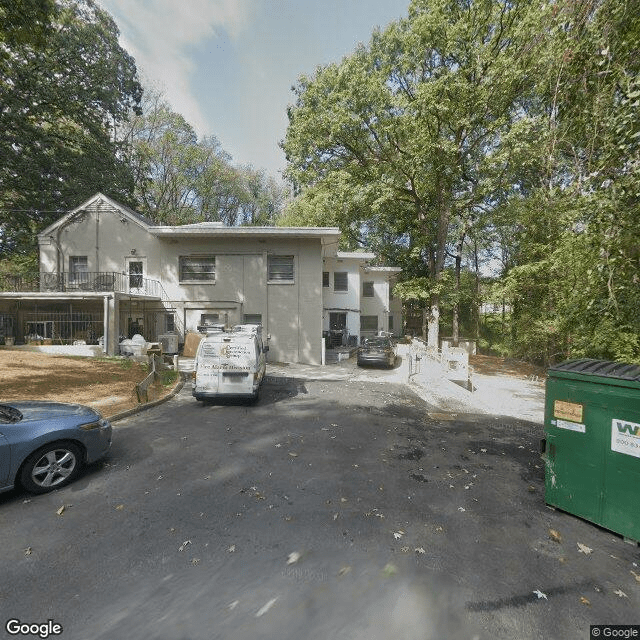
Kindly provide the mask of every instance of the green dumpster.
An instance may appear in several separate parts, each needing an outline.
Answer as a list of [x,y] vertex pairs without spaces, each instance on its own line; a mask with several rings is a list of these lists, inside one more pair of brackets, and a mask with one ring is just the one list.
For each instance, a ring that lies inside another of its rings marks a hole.
[[640,541],[640,366],[588,359],[566,361],[549,369],[546,387],[545,416],[545,503],[583,518],[632,540]]

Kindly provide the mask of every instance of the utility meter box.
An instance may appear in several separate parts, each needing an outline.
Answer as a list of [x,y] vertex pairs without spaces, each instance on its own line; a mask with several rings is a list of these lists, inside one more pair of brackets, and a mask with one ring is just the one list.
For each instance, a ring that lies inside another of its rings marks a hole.
[[583,359],[564,362],[549,369],[546,387],[545,414],[545,503],[583,518],[633,540],[640,541],[640,366],[597,360]]

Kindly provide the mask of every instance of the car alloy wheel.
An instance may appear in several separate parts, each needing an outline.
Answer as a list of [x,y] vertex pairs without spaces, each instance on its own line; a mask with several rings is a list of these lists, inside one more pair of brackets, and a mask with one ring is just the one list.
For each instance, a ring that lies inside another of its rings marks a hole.
[[31,492],[42,493],[64,486],[73,480],[79,472],[81,464],[81,451],[74,443],[53,443],[42,448],[33,453],[27,460],[22,470],[21,477],[21,482],[24,488]]

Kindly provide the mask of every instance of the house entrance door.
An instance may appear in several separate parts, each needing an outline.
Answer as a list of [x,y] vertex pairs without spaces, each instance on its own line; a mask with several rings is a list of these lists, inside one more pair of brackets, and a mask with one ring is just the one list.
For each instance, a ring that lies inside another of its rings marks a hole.
[[346,344],[347,334],[347,314],[340,312],[331,312],[329,319],[329,347],[333,348],[344,345]]
[[330,331],[346,331],[347,313],[335,313],[331,312],[330,315]]

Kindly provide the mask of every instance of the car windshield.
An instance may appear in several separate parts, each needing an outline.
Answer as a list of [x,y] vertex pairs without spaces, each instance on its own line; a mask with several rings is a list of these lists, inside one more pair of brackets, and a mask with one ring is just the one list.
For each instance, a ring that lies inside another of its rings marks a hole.
[[0,405],[0,423],[14,423],[20,421],[22,418],[22,413],[13,407],[6,405]]
[[370,338],[365,340],[363,346],[367,347],[388,348],[391,346],[390,342],[388,338],[380,337]]

